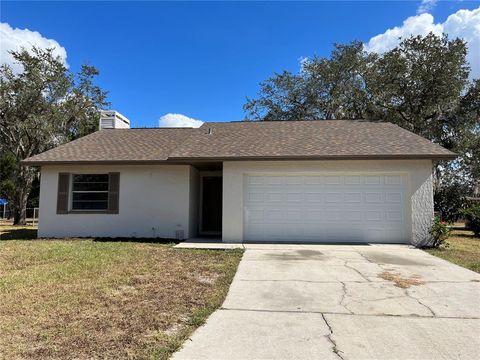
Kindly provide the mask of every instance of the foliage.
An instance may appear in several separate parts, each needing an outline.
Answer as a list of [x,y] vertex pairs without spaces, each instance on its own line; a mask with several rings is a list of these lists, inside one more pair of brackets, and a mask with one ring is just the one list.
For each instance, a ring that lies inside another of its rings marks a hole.
[[435,209],[440,212],[441,216],[441,220],[449,222],[453,222],[458,220],[462,215],[462,210],[466,207],[467,203],[465,198],[466,188],[457,183],[453,184],[439,187],[437,187],[434,192],[434,197]]
[[369,65],[377,56],[364,52],[362,42],[354,42],[348,45],[335,44],[330,59],[315,57],[304,61],[299,74],[293,74],[287,71],[275,75],[260,84],[261,88],[259,99],[248,99],[244,108],[250,118],[256,120],[306,120],[342,118],[347,119],[363,118],[368,111],[365,74]]
[[0,198],[10,199],[13,195],[15,190],[15,183],[14,174],[18,165],[18,161],[12,153],[7,152],[0,155]]
[[473,233],[461,227],[456,226],[453,230],[451,235],[448,240],[449,248],[430,249],[426,249],[427,252],[451,262],[469,269],[478,273],[480,273],[480,238],[473,235]]
[[449,225],[445,221],[441,221],[439,217],[435,217],[432,225],[430,230],[430,234],[432,237],[433,242],[430,247],[437,248],[441,246],[444,247],[448,247],[448,243],[446,241],[450,235],[451,230]]
[[464,210],[463,213],[466,219],[468,228],[474,232],[475,236],[480,236],[480,204],[471,207]]
[[15,164],[12,177],[15,188],[9,199],[13,209],[15,223],[24,223],[27,199],[37,173],[36,169],[21,166],[19,161],[96,130],[99,118],[98,110],[108,105],[105,92],[92,82],[99,73],[93,66],[83,65],[78,73],[73,73],[52,53],[53,49],[44,50],[34,47],[29,51],[25,49],[12,53],[13,58],[22,65],[23,71],[15,74],[11,67],[5,64],[0,67],[0,152],[2,156],[9,154],[15,158]]
[[[260,91],[256,99],[248,99],[244,107],[248,118],[252,120],[310,120],[333,119],[365,119],[373,121],[389,121],[458,153],[458,158],[454,161],[438,163],[435,170],[437,188],[447,190],[438,190],[436,198],[444,209],[454,186],[463,193],[461,198],[471,194],[480,184],[480,79],[469,81],[469,68],[466,58],[467,50],[466,43],[461,39],[451,39],[431,33],[425,36],[412,36],[403,40],[393,49],[382,54],[365,52],[362,42],[355,42],[345,45],[335,44],[330,57],[303,60],[299,74],[287,72],[277,73],[260,84]],[[449,216],[456,217],[460,206],[458,201],[448,209]]]

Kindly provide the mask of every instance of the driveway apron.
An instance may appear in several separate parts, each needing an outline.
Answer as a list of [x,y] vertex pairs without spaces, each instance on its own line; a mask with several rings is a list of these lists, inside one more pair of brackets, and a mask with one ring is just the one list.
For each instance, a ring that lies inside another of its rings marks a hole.
[[411,247],[392,245],[359,246],[341,245],[253,245],[246,245],[246,250],[222,308],[212,314],[205,325],[196,330],[180,351],[173,355],[173,359],[395,359],[471,359],[477,357],[480,346],[480,275]]

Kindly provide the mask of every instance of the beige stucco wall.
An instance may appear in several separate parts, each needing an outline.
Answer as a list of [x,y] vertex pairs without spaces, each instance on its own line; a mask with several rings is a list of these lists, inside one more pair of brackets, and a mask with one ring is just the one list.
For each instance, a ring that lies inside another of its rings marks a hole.
[[[183,230],[186,238],[190,237],[196,226],[196,212],[191,210],[191,203],[195,202],[192,207],[198,207],[195,198],[195,189],[191,184],[190,178],[195,177],[196,173],[189,165],[154,165],[150,166],[137,165],[133,166],[44,166],[41,170],[39,237],[88,237],[92,236],[103,237],[150,237],[175,238],[176,230]],[[119,214],[76,214],[56,215],[58,172],[79,173],[97,173],[120,172],[120,183]]]
[[407,219],[407,232],[412,236],[408,240],[413,244],[417,245],[429,239],[429,230],[433,216],[432,162],[428,160],[357,160],[353,161],[344,160],[340,161],[266,161],[248,162],[238,161],[224,162],[223,167],[223,242],[241,242],[243,238],[244,223],[243,219],[244,179],[245,175],[277,173],[288,174],[314,173],[321,174],[329,174],[336,173],[340,174],[353,173],[361,174],[370,173],[377,173],[402,174],[407,176],[407,199],[406,203]]

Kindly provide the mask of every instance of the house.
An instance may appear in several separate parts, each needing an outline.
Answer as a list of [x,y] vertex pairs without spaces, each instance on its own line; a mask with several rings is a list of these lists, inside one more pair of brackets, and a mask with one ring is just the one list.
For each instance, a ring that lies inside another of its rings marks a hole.
[[404,243],[421,244],[428,240],[433,213],[432,165],[434,161],[453,159],[455,154],[430,141],[390,123],[343,120],[326,121],[276,121],[205,123],[199,128],[104,129],[25,160],[23,164],[41,166],[39,237],[151,237],[184,239],[200,236],[221,236],[224,242],[335,242]]

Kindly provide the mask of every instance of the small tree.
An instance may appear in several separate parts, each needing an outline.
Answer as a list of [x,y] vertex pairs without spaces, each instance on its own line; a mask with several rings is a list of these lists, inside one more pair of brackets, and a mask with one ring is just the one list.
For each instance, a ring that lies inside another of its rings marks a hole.
[[9,190],[9,200],[13,211],[15,224],[25,224],[27,199],[37,172],[35,168],[21,166],[20,161],[65,142],[95,131],[99,118],[98,110],[107,106],[106,93],[92,82],[99,73],[93,66],[83,65],[77,74],[72,73],[64,66],[59,58],[53,55],[53,49],[41,49],[34,47],[29,51],[23,49],[17,52],[12,52],[13,58],[21,64],[24,70],[19,73],[14,73],[11,67],[5,64],[0,67],[0,158],[8,158],[12,168],[9,178],[15,187]]

